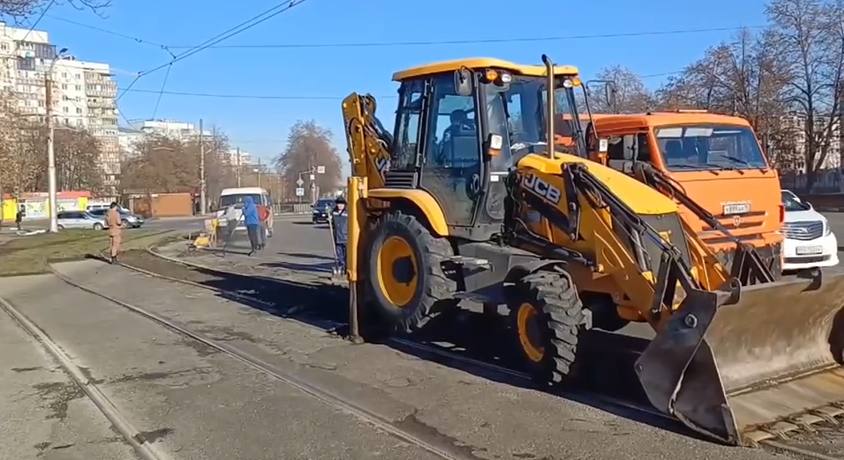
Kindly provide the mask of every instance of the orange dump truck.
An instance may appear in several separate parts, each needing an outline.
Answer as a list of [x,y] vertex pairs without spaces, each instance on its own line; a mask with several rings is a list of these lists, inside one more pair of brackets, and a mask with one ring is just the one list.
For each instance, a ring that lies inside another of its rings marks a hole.
[[[749,123],[741,118],[698,111],[681,111],[615,115],[603,114],[593,116],[597,136],[608,141],[606,163],[613,168],[633,173],[637,162],[647,162],[698,205],[707,211],[737,239],[754,247],[774,276],[779,277],[781,273],[781,247],[783,238],[780,229],[784,216],[781,201],[779,177],[776,170],[770,166]],[[736,242],[681,205],[681,217],[713,249],[720,261],[728,267],[732,266]]]

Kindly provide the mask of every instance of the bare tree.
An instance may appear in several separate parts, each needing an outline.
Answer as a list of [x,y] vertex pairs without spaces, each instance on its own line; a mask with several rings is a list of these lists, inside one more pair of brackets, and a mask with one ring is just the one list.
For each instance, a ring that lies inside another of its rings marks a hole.
[[299,121],[290,130],[285,150],[275,161],[277,170],[283,177],[286,188],[285,195],[292,196],[300,173],[317,166],[325,166],[325,173],[316,175],[316,185],[323,191],[335,191],[341,183],[341,162],[337,152],[331,142],[331,134],[329,130],[318,125],[312,121]]
[[[34,14],[47,4],[47,0],[0,0],[0,17],[5,16],[18,19],[25,18]],[[102,9],[109,7],[111,3],[110,0],[66,0],[63,2],[78,9],[90,9],[96,12]]]
[[[102,191],[103,185],[103,171],[100,167],[101,147],[98,139],[85,130],[69,130],[61,129],[55,131],[55,151],[57,171],[57,190],[86,190],[96,192]],[[44,170],[47,166],[46,156],[42,156]],[[47,184],[43,183],[39,185],[42,190],[47,189]]]
[[733,41],[719,44],[707,50],[703,58],[688,66],[679,76],[672,78],[655,93],[659,108],[673,110],[685,108],[696,108],[739,116],[748,120],[754,128],[771,161],[775,163],[792,163],[796,152],[793,127],[785,117],[789,110],[786,90],[791,77],[783,71],[778,54],[772,44],[774,39],[768,31],[756,37],[746,30],[742,30]]
[[624,66],[617,65],[601,69],[596,79],[587,83],[590,93],[590,108],[597,113],[626,113],[645,112],[651,107],[652,96],[638,75]]
[[826,2],[819,0],[773,0],[766,10],[772,25],[769,32],[771,46],[779,56],[780,71],[790,77],[787,87],[787,100],[792,110],[802,119],[805,144],[803,149],[808,189],[814,184],[817,170],[823,166],[828,156],[841,119],[840,108],[842,93],[841,79],[844,68],[844,32],[842,24],[844,7],[840,1]]
[[[158,136],[150,136],[137,143],[134,147],[134,152],[123,160],[121,171],[121,182],[122,192],[133,192],[148,193],[197,192],[200,186],[199,151],[198,139],[184,141]],[[226,137],[215,130],[214,135],[205,137],[205,150],[206,184],[208,196],[217,198],[222,188],[234,186],[234,175],[228,161],[228,141]]]

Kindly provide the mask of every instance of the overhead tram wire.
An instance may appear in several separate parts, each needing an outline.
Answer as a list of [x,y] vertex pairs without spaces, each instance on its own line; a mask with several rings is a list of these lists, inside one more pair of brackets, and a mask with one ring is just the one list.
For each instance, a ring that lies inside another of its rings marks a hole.
[[[745,29],[756,29],[764,27],[760,25],[752,26],[699,28],[693,29],[681,29],[654,31],[627,32],[594,34],[584,34],[561,36],[527,37],[494,38],[482,39],[468,39],[405,41],[334,43],[299,43],[277,44],[256,44],[212,45],[207,48],[224,49],[253,49],[337,48],[384,47],[415,46],[461,45],[470,44],[489,44],[574,40],[611,38],[629,38],[634,37],[676,35],[713,32],[734,31]],[[189,48],[184,46],[171,46],[172,49]]]
[[165,44],[156,42],[131,35],[103,28],[96,26],[75,21],[58,16],[50,15],[45,15],[53,20],[63,22],[103,33],[133,41],[137,43],[165,49],[172,48]]
[[140,72],[141,76],[157,71],[169,65],[180,61],[241,33],[254,27],[307,1],[308,0],[288,0],[257,15],[223,32],[218,34],[202,43],[179,54],[171,61],[153,68]]
[[161,85],[161,89],[159,90],[158,94],[151,119],[155,119],[157,114],[162,97],[165,91],[166,86],[170,73],[172,69],[172,64],[168,66],[168,67]]
[[46,13],[54,4],[56,0],[51,0],[41,12],[36,21],[32,24],[23,37],[20,41],[22,42],[26,41],[26,40],[29,35],[40,22]]
[[[583,34],[564,36],[493,38],[485,39],[464,39],[429,41],[362,42],[354,43],[254,44],[228,45],[213,45],[205,47],[213,49],[238,48],[294,48],[367,47],[416,46],[451,45],[520,42],[532,42],[612,38],[628,38],[633,37],[675,35],[714,32],[732,31],[763,28],[762,24],[750,26],[720,27],[647,31],[594,34]],[[183,45],[170,45],[156,42],[120,32],[47,14],[49,18],[130,40],[143,44],[174,50],[185,49],[189,50],[200,47],[216,37],[216,36],[198,45],[187,46]],[[278,5],[255,17],[257,18],[282,5]],[[234,29],[248,21],[241,24],[219,34],[218,36]]]
[[260,24],[305,2],[307,0],[288,0],[266,10],[261,13],[206,40],[202,43],[186,51],[174,56],[173,59],[168,62],[153,68],[139,72],[133,81],[117,97],[117,101],[142,77],[171,65],[206,49],[209,47],[235,36]]

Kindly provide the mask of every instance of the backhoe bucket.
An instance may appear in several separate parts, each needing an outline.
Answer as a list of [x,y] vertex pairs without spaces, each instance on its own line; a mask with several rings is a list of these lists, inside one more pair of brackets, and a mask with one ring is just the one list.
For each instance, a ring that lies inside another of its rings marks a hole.
[[662,332],[657,335],[636,363],[636,370],[645,391],[652,404],[661,411],[671,414],[696,431],[730,444],[752,444],[808,425],[844,414],[844,286],[844,275],[825,276],[822,281],[819,274],[815,279],[797,279],[732,289],[733,293],[697,291],[689,292]]

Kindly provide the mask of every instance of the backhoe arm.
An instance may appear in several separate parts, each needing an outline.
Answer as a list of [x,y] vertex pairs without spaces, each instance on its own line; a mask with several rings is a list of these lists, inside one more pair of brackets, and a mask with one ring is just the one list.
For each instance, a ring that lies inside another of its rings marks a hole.
[[384,174],[389,167],[392,137],[383,127],[375,115],[376,105],[375,99],[370,95],[360,95],[356,93],[352,93],[343,100],[342,107],[348,151],[350,158],[352,176],[367,178],[368,188],[379,188],[384,186]]

